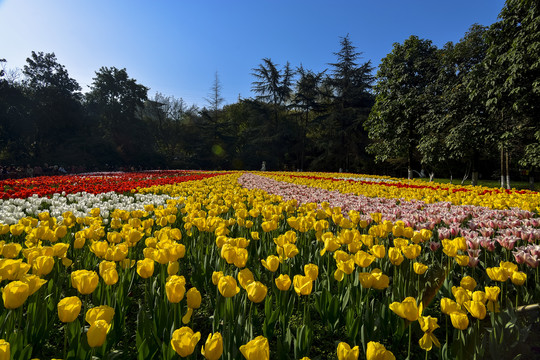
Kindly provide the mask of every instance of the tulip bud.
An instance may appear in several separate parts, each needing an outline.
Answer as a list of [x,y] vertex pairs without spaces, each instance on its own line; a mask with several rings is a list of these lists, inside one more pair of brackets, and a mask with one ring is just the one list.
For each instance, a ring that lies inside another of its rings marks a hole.
[[104,320],[97,320],[92,324],[88,330],[87,335],[88,345],[93,348],[102,346],[106,339],[106,335],[110,328],[110,324]]
[[167,281],[165,285],[166,294],[169,302],[173,303],[177,303],[181,301],[184,297],[186,289],[185,290],[186,281],[184,276],[172,275]]
[[312,281],[316,280],[318,276],[318,266],[314,264],[307,264],[305,265],[304,266],[304,272],[307,277]]
[[366,359],[369,360],[395,360],[395,357],[392,352],[388,350],[381,344],[380,343],[372,341],[368,343],[366,353]]
[[267,292],[267,288],[265,285],[258,281],[254,281],[249,284],[246,288],[248,295],[249,300],[250,300],[255,303],[259,303],[265,299]]
[[218,285],[218,289],[222,296],[227,297],[232,297],[237,294],[240,290],[235,279],[231,276],[224,276],[219,279]]
[[174,331],[171,340],[171,345],[175,352],[182,357],[186,357],[192,354],[198,341],[199,341],[201,336],[200,332],[194,333],[192,329],[188,327],[183,327]]
[[266,260],[261,260],[262,265],[267,269],[272,272],[275,272],[279,266],[279,259],[278,257],[274,255],[269,255]]
[[357,360],[359,355],[359,348],[360,347],[356,346],[352,348],[348,344],[344,342],[340,342],[338,345],[337,350],[337,356],[339,360]]
[[259,336],[244,345],[240,346],[240,350],[245,359],[250,360],[269,360],[269,344],[267,339],[263,336]]
[[78,290],[81,294],[86,295],[90,294],[96,289],[99,282],[99,278],[97,273],[93,271],[85,270],[79,270],[72,272],[71,277],[72,286]]
[[287,291],[289,290],[291,285],[291,281],[290,277],[286,274],[281,274],[275,279],[275,283],[277,287],[280,291]]
[[29,295],[30,290],[29,285],[21,281],[12,281],[5,286],[2,291],[2,296],[5,309],[15,309],[21,307],[27,299]]
[[204,346],[201,349],[201,354],[208,360],[218,360],[221,356],[223,352],[223,340],[221,334],[217,332],[213,334],[209,334]]
[[9,360],[11,359],[10,346],[9,342],[5,341],[4,339],[0,339],[0,360]]
[[293,283],[295,292],[299,295],[310,295],[312,291],[313,282],[309,277],[301,275],[295,275],[293,279]]
[[137,272],[141,277],[145,279],[150,277],[153,275],[154,269],[154,260],[147,258],[145,258],[145,259],[137,261]]
[[73,297],[68,297],[61,299],[58,303],[57,307],[58,311],[58,315],[61,322],[68,323],[73,322],[78,316],[81,310],[82,304],[81,300],[75,296],[71,296]]
[[95,322],[99,320],[103,320],[107,322],[107,323],[111,323],[115,313],[114,309],[112,307],[105,305],[101,305],[92,308],[87,311],[85,316],[85,320],[91,325],[95,323]]

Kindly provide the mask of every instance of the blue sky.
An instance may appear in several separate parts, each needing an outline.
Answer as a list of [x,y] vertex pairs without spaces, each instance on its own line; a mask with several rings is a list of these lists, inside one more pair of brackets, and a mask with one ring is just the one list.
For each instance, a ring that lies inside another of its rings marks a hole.
[[58,60],[80,84],[86,92],[97,70],[103,66],[127,69],[128,75],[149,88],[150,98],[157,92],[183,99],[189,104],[204,106],[217,70],[225,103],[235,103],[239,97],[251,97],[252,70],[267,56],[280,66],[289,61],[294,68],[302,64],[305,68],[320,72],[337,59],[334,53],[340,50],[339,39],[348,34],[354,46],[363,53],[362,62],[371,60],[375,68],[392,49],[393,42],[402,42],[412,34],[431,41],[440,48],[448,41],[458,42],[473,23],[489,25],[495,22],[504,4],[504,0],[332,0],[154,0],[92,0],[87,1],[65,0],[0,0],[0,58],[6,58],[8,69],[23,68],[32,51],[54,52]]

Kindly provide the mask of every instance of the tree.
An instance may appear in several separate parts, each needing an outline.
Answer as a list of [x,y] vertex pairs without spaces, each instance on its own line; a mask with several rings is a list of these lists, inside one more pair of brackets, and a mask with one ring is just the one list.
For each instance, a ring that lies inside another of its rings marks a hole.
[[25,84],[34,91],[38,91],[46,89],[53,89],[59,92],[64,92],[68,94],[73,95],[80,91],[81,87],[75,79],[70,78],[68,72],[64,66],[58,63],[54,53],[49,53],[37,52],[32,51],[31,57],[26,59],[27,65],[24,66],[23,74],[27,77]]
[[368,146],[368,151],[375,156],[375,160],[380,162],[389,161],[399,162],[404,158],[406,162],[408,177],[412,178],[412,168],[416,149],[420,139],[422,126],[428,120],[429,110],[429,99],[432,95],[430,85],[435,81],[438,71],[437,48],[428,40],[420,39],[416,36],[410,36],[403,44],[395,43],[391,52],[382,60],[377,74],[376,95],[375,104],[364,127],[373,143]]
[[220,108],[222,103],[224,102],[224,98],[221,96],[222,86],[219,80],[218,73],[216,70],[214,81],[209,94],[209,97],[205,99],[209,105],[210,109],[213,113],[214,117],[214,121],[217,122],[218,112]]
[[325,140],[321,144],[327,149],[323,154],[328,167],[331,163],[345,169],[367,167],[364,149],[367,142],[367,136],[363,129],[363,125],[366,120],[373,104],[373,97],[371,93],[372,84],[374,79],[372,75],[373,68],[369,60],[359,66],[358,61],[362,54],[356,50],[348,36],[341,38],[340,43],[341,47],[340,51],[334,54],[337,58],[337,62],[329,64],[332,68],[332,75],[326,79],[326,86],[329,91],[325,94],[330,100],[327,115],[323,121],[328,132],[325,136]]
[[300,66],[297,70],[297,72],[300,76],[296,83],[296,90],[293,97],[293,106],[301,110],[302,114],[302,118],[300,126],[302,132],[300,136],[301,140],[301,144],[299,168],[304,170],[304,165],[307,133],[311,120],[312,112],[318,112],[322,110],[322,106],[320,102],[321,98],[321,93],[320,86],[324,75],[324,71],[320,73],[315,73],[311,70],[307,70]]
[[457,44],[448,43],[438,53],[440,61],[438,77],[431,86],[433,96],[429,97],[430,105],[429,121],[425,121],[421,130],[421,137],[418,147],[421,154],[421,161],[423,165],[433,168],[440,164],[444,164],[445,169],[449,168],[449,161],[455,161],[461,163],[465,160],[468,164],[464,179],[472,172],[472,184],[476,185],[478,178],[478,168],[480,156],[487,155],[493,148],[493,126],[485,105],[485,91],[477,91],[478,87],[483,87],[486,74],[483,62],[487,49],[485,38],[486,28],[475,23]]
[[533,136],[540,126],[540,59],[538,55],[540,48],[540,6],[536,0],[507,0],[499,16],[500,20],[492,25],[488,32],[488,49],[485,63],[489,71],[487,95],[487,106],[491,113],[500,119],[500,126],[503,130],[500,135],[501,155],[506,154],[506,186],[510,188],[508,166],[509,153],[521,144],[530,144],[524,147],[524,155],[520,162],[522,166],[530,167],[531,173],[536,165],[532,159],[540,157],[537,151],[540,147],[535,144],[540,135]]
[[84,117],[81,102],[82,96],[80,92],[81,88],[76,80],[70,77],[64,65],[59,64],[54,53],[32,52],[31,57],[27,58],[23,73],[25,78],[22,84],[30,102],[29,116],[35,130],[32,149],[34,161],[45,161],[52,158],[56,161],[67,162],[73,164],[77,162],[77,158],[83,152],[81,142],[84,131]]
[[[271,159],[264,159],[270,168],[279,168],[284,166],[288,159],[285,159],[285,155],[291,144],[294,141],[288,112],[287,112],[291,99],[293,78],[295,74],[288,62],[282,69],[278,69],[278,65],[274,63],[268,58],[264,58],[263,63],[253,70],[252,74],[256,79],[252,84],[252,90],[257,94],[256,99],[260,104],[251,108],[257,108],[262,112],[258,115],[264,115],[264,121],[259,128],[259,139],[266,143],[270,154],[272,154]],[[273,117],[273,121],[269,120]]]
[[289,100],[291,93],[292,78],[294,74],[288,61],[283,70],[279,70],[270,58],[263,58],[263,64],[260,64],[259,67],[252,69],[253,70],[252,74],[257,80],[252,83],[253,85],[252,90],[257,94],[256,99],[266,103],[272,104],[274,111],[274,125],[277,133],[279,130],[279,122],[278,118],[279,112],[279,108]]
[[151,132],[142,120],[141,112],[147,97],[148,88],[140,84],[136,80],[129,77],[125,69],[102,67],[97,71],[90,89],[92,90],[87,94],[88,112],[97,120],[98,126],[97,130],[102,141],[107,145],[109,154],[101,154],[111,163],[122,163],[126,165],[135,164],[149,164],[155,155],[153,138],[146,136]]
[[33,123],[31,123],[28,114],[28,100],[20,86],[9,81],[5,65],[8,62],[4,59],[0,59],[0,128],[0,162],[4,163],[15,163],[19,164],[29,162],[32,157],[32,147],[31,145],[34,141]]

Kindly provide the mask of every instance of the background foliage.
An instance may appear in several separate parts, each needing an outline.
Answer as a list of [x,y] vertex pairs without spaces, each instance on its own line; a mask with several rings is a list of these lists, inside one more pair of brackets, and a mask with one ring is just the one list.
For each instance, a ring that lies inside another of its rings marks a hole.
[[499,165],[506,158],[513,176],[531,174],[540,166],[540,126],[538,108],[540,92],[540,20],[537,2],[530,0],[508,0],[495,23],[488,28],[475,23],[458,43],[448,43],[440,50],[429,41],[413,35],[402,43],[397,42],[376,71],[369,60],[364,62],[348,35],[341,39],[334,63],[321,73],[287,63],[282,66],[266,57],[252,69],[254,96],[222,107],[221,86],[217,72],[204,107],[188,106],[183,100],[157,92],[153,98],[148,97],[149,89],[129,76],[125,69],[103,67],[99,69],[88,92],[82,93],[79,84],[57,60],[54,53],[32,52],[23,71],[9,70],[5,58],[0,60],[0,164],[83,166],[88,169],[110,169],[122,167],[228,169],[260,169],[263,160],[271,170],[293,169],[379,173],[401,176],[422,171],[446,177],[472,173],[472,177],[495,178],[506,170]]

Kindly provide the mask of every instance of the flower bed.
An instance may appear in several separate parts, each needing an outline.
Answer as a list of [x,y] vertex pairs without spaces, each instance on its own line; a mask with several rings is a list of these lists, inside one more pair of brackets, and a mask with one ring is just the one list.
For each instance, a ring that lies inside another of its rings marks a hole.
[[[26,188],[39,195],[2,200],[0,216],[0,272],[3,297],[0,319],[0,353],[8,348],[13,359],[60,357],[66,359],[112,358],[169,359],[181,357],[219,359],[317,358],[321,359],[388,358],[463,358],[468,354],[504,357],[521,353],[512,347],[523,342],[526,328],[535,324],[515,315],[517,307],[540,302],[538,271],[540,221],[532,193],[503,192],[486,196],[472,190],[454,192],[418,184],[413,187],[387,186],[406,183],[402,180],[382,181],[362,175],[291,173],[201,173],[156,173],[68,177],[80,190],[73,194],[51,190],[70,185],[58,179],[22,180],[18,195]],[[498,201],[498,206],[458,205],[456,193],[474,193],[479,202]],[[100,178],[108,192],[98,193]],[[522,206],[499,209],[503,203]]]

